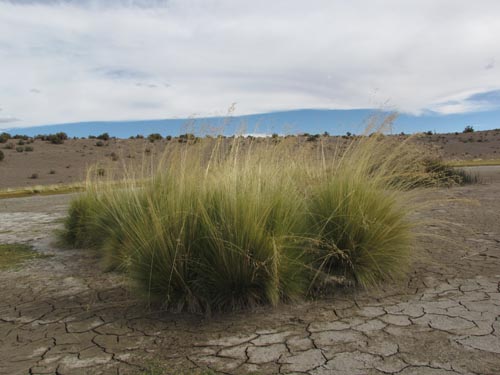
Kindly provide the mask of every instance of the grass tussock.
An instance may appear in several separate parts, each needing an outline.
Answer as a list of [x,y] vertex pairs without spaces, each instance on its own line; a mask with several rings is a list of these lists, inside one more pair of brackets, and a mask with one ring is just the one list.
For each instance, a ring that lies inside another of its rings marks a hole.
[[453,167],[464,167],[485,166],[499,166],[500,164],[500,159],[475,159],[471,160],[458,160],[450,161],[448,164]]
[[33,186],[14,188],[0,189],[0,199],[15,198],[30,196],[35,195],[44,195],[65,194],[79,192],[84,190],[84,183],[74,183],[72,184],[65,184],[43,185]]
[[61,237],[64,243],[77,247],[92,247],[98,249],[107,268],[124,271],[150,301],[156,301],[171,309],[204,312],[237,309],[299,300],[332,282],[342,280],[366,287],[404,274],[410,260],[412,239],[412,208],[409,190],[417,186],[440,183],[441,175],[430,173],[423,154],[407,142],[395,143],[387,137],[376,135],[371,137],[359,137],[344,146],[322,143],[312,145],[295,138],[262,141],[237,138],[230,141],[204,139],[192,144],[168,143],[160,163],[145,163],[142,169],[130,170],[119,184],[106,182],[95,170],[90,170],[84,192],[72,202]]
[[12,244],[0,244],[0,270],[10,269],[14,269],[19,267],[25,262],[31,260],[45,258],[50,256],[48,255],[39,253],[33,249],[30,245],[18,243]]

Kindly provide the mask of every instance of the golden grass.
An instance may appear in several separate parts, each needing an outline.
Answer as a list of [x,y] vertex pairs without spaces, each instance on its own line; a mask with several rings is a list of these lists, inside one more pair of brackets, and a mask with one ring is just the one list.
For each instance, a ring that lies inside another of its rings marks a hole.
[[348,280],[365,287],[403,276],[412,258],[415,223],[413,219],[415,186],[439,184],[444,175],[429,166],[427,155],[407,140],[400,142],[376,133],[369,137],[358,137],[350,143],[334,146],[320,139],[318,145],[294,137],[259,141],[237,138],[230,140],[204,139],[192,144],[169,143],[159,164],[146,157],[143,166],[127,169],[121,181],[100,178],[95,168],[89,170],[84,192],[72,202],[61,239],[73,247],[95,247],[101,252],[107,267],[121,270],[129,276],[148,300],[154,300],[176,310],[205,311],[235,309],[297,300],[311,295],[333,280]]
[[83,183],[62,184],[44,185],[40,185],[27,187],[13,188],[9,188],[0,190],[0,199],[13,198],[17,198],[35,195],[48,195],[65,194],[84,191],[85,185],[84,181]]
[[500,166],[500,159],[475,159],[471,160],[456,160],[447,162],[447,166],[448,165],[452,167],[463,167],[484,166]]

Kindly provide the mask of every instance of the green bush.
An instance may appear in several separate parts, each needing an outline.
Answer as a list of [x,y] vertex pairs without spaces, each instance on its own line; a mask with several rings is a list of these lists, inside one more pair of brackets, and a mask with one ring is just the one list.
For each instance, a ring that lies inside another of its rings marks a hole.
[[362,180],[346,175],[333,178],[315,188],[309,205],[311,232],[317,236],[317,250],[316,267],[322,276],[319,280],[325,279],[325,274],[352,281],[364,286],[372,285],[383,279],[399,277],[404,274],[409,260],[411,232],[411,226],[407,216],[407,210],[398,203],[396,195],[384,190],[369,180]]
[[19,152],[19,153],[24,151],[24,148],[20,146],[18,146],[17,148],[16,146],[16,151]]
[[294,301],[307,297],[333,280],[341,279],[365,287],[403,275],[410,261],[413,223],[410,219],[412,204],[406,191],[423,180],[431,179],[420,150],[409,147],[407,143],[395,146],[389,137],[375,136],[357,137],[344,151],[327,154],[322,147],[322,137],[309,147],[302,147],[300,138],[287,138],[278,143],[258,143],[235,137],[230,145],[223,139],[201,141],[188,148],[176,142],[169,142],[161,163],[149,172],[128,170],[118,189],[116,181],[108,182],[99,177],[99,169],[90,172],[86,193],[72,202],[61,238],[64,243],[78,247],[94,247],[101,252],[106,268],[121,270],[132,279],[148,300],[158,302],[171,309],[206,312],[244,308],[263,304],[273,306],[281,302]]
[[0,134],[0,143],[6,143],[11,137],[12,136],[8,133],[4,132]]
[[108,141],[110,137],[108,133],[106,132],[107,133],[103,133],[97,136],[97,140],[98,139],[105,141]]
[[438,160],[427,160],[425,164],[425,170],[427,177],[419,182],[423,184],[442,186],[447,186],[471,184],[477,183],[479,180],[478,176],[459,168],[453,168]]
[[44,135],[40,134],[34,137],[36,138],[34,139],[38,139],[49,142],[53,144],[60,144],[64,143],[64,141],[68,139],[68,135],[66,133],[62,132],[57,132],[59,133]]
[[147,139],[151,142],[154,142],[158,140],[162,140],[163,138],[161,134],[157,133],[153,133],[149,135],[148,135]]

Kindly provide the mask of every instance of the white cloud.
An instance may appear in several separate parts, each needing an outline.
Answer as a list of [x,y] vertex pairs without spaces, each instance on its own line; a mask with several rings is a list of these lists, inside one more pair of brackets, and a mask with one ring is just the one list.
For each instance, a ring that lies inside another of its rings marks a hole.
[[467,94],[500,89],[500,75],[494,62],[500,60],[500,3],[496,0],[429,0],[301,1],[297,0],[263,1],[210,0],[134,1],[115,0],[111,2],[85,1],[34,1],[0,2],[0,105],[19,121],[13,126],[76,121],[160,118],[224,114],[231,103],[237,102],[236,115],[297,108],[366,108],[386,106],[406,112],[418,113],[424,110],[451,113],[476,110],[475,104],[467,103]]

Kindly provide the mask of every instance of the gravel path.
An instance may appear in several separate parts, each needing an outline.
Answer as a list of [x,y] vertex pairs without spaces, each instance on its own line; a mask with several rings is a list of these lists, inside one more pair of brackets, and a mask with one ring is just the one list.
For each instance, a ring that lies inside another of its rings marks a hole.
[[[439,200],[421,214],[437,220],[425,228],[431,236],[418,239],[418,256],[408,280],[397,285],[385,285],[379,289],[367,291],[340,290],[328,299],[272,309],[263,308],[252,312],[228,314],[208,319],[200,316],[151,311],[143,306],[120,275],[101,272],[95,252],[80,250],[61,250],[51,244],[53,234],[65,212],[70,195],[21,198],[0,201],[0,243],[15,242],[31,243],[38,250],[54,256],[33,261],[16,271],[0,271],[0,374],[141,374],[144,368],[160,362],[168,372],[208,367],[224,373],[245,374],[256,372],[260,374],[399,374],[403,375],[500,374],[500,198],[500,169],[492,170],[485,184],[428,192]],[[444,236],[452,241],[442,241],[439,236]],[[452,197],[464,198],[460,200],[446,200]]]

